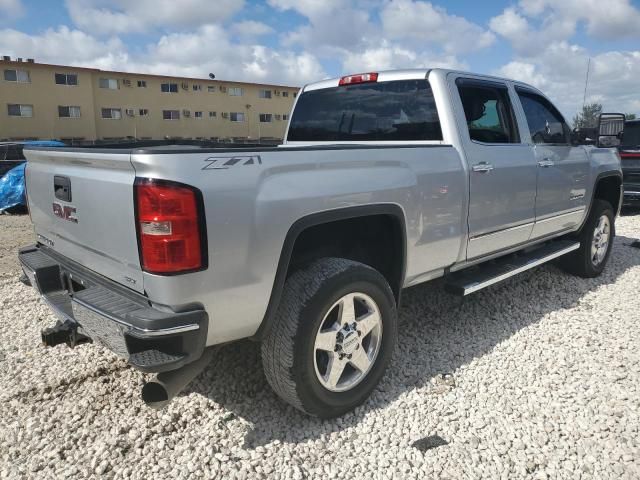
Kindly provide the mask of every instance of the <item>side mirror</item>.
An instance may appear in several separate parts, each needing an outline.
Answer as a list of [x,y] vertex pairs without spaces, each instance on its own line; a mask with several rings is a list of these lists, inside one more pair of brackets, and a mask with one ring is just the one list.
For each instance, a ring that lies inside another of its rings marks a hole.
[[622,136],[624,131],[625,119],[626,118],[624,114],[614,113],[604,113],[599,115],[598,128],[598,134],[597,147],[616,147],[620,145]]

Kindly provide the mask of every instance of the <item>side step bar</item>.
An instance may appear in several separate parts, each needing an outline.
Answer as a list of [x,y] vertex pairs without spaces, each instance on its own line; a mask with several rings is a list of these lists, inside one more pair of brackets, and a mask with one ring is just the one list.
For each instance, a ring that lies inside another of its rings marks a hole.
[[473,267],[450,275],[445,285],[447,291],[456,295],[465,296],[509,278],[530,269],[534,268],[575,250],[580,247],[580,243],[569,240],[563,240],[550,243],[531,251],[507,256],[477,267]]

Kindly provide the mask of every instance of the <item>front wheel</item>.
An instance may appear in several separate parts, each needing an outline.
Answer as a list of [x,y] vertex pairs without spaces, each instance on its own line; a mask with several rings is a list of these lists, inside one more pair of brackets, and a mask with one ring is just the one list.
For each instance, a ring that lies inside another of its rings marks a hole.
[[560,266],[568,272],[584,278],[592,278],[600,275],[605,267],[610,255],[615,235],[615,217],[611,204],[603,200],[595,199],[588,219],[579,234],[580,248],[561,258]]
[[321,259],[294,273],[287,280],[275,322],[262,345],[262,357],[265,374],[274,391],[287,402],[309,414],[324,418],[338,417],[363,402],[379,382],[391,358],[397,336],[395,300],[387,281],[379,272],[361,263],[339,258]]

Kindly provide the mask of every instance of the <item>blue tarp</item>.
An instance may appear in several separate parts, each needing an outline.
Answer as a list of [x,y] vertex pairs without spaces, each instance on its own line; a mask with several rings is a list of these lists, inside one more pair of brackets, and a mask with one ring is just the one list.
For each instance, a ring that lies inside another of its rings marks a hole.
[[0,212],[1,212],[9,208],[21,205],[26,206],[24,175],[26,163],[22,163],[7,172],[0,180]]

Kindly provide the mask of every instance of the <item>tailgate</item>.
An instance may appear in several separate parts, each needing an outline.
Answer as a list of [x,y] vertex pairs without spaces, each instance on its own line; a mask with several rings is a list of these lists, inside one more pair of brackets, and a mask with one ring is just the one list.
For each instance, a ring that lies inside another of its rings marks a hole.
[[139,292],[143,292],[143,279],[140,265],[136,232],[133,193],[135,172],[130,160],[130,152],[116,151],[107,153],[96,151],[65,149],[25,149],[25,155],[28,161],[26,178],[29,207],[38,241],[67,257],[104,276]]

